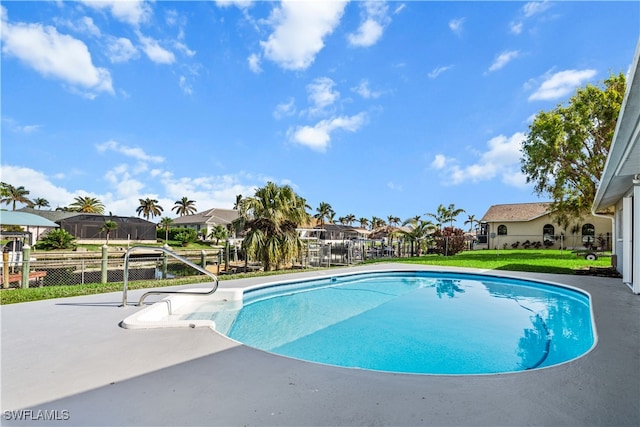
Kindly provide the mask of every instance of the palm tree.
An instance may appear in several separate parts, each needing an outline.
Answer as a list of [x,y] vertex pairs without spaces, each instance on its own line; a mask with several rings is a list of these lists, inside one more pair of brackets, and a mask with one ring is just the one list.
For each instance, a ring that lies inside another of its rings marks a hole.
[[2,182],[0,186],[0,192],[1,196],[0,203],[7,204],[7,205],[12,204],[12,210],[16,210],[16,203],[22,203],[32,207],[33,203],[27,196],[30,192],[23,187],[24,186],[15,187],[12,185]]
[[324,226],[325,220],[329,220],[329,223],[331,218],[335,213],[332,208],[330,204],[325,202],[321,202],[319,206],[316,210],[317,213],[312,217],[319,220],[322,227]]
[[109,242],[109,237],[112,231],[116,230],[118,228],[118,224],[115,221],[111,220],[106,220],[102,226],[99,229],[100,232],[105,232],[106,234],[106,243],[108,246]]
[[369,224],[369,219],[365,217],[362,217],[358,219],[358,221],[361,227],[366,229]]
[[40,209],[44,207],[49,207],[50,205],[49,201],[43,198],[37,198],[33,200],[33,207]]
[[400,218],[392,215],[389,215],[387,219],[390,226],[397,226],[400,222]]
[[265,186],[257,189],[254,196],[243,200],[241,216],[245,218],[250,218],[246,223],[246,235],[242,243],[242,247],[248,256],[259,259],[263,265],[265,271],[269,271],[293,260],[303,250],[303,244],[296,229],[301,224],[308,222],[310,218],[306,210],[306,200],[298,196],[290,186],[286,185],[281,187],[269,181]]
[[465,226],[467,224],[469,224],[469,232],[472,232],[474,223],[475,224],[479,224],[479,221],[475,219],[475,215],[468,215],[468,219],[464,222]]
[[176,201],[172,211],[175,210],[178,215],[181,216],[193,214],[197,212],[195,205],[196,202],[187,198],[189,197],[184,197],[180,200]]
[[168,240],[168,231],[173,221],[171,218],[167,217],[162,217],[159,223],[159,224],[165,231],[165,242],[169,241]]
[[374,216],[373,216],[371,220],[371,228],[374,229],[380,228],[385,226],[386,224],[386,222],[382,219],[378,217]]
[[425,215],[433,218],[436,220],[436,224],[435,224],[438,228],[442,228],[442,225],[449,220],[449,214],[446,207],[444,205],[440,204],[437,209],[436,213],[426,213]]
[[351,226],[356,219],[355,215],[351,214],[349,214],[344,217],[345,221],[345,223],[349,226]]
[[244,197],[240,194],[241,195],[236,195],[236,200],[233,207],[234,210],[240,210],[240,208],[243,198]]
[[104,211],[104,206],[100,200],[96,198],[88,196],[79,196],[74,198],[74,202],[69,205],[69,211],[75,212],[88,213],[93,213],[102,214]]
[[207,237],[211,239],[215,239],[216,243],[214,244],[218,245],[219,241],[222,240],[226,240],[228,237],[228,229],[224,226],[220,224],[217,224],[209,234]]
[[403,226],[406,225],[410,224],[413,225],[417,224],[421,219],[421,215],[416,215],[416,216],[406,219],[402,224]]
[[447,220],[450,222],[450,226],[453,227],[453,223],[459,215],[465,212],[465,210],[463,209],[456,209],[454,204],[449,204],[447,211],[448,216]]
[[149,220],[150,217],[160,216],[164,209],[158,204],[158,200],[147,197],[146,199],[139,199],[140,205],[136,210],[139,217],[142,214],[145,219]]
[[403,225],[411,225],[411,231],[405,231],[401,230],[400,233],[404,235],[411,243],[411,248],[412,256],[416,255],[421,256],[421,243],[430,239],[430,232],[437,228],[431,221],[420,220],[420,216],[416,217],[410,218],[403,223]]

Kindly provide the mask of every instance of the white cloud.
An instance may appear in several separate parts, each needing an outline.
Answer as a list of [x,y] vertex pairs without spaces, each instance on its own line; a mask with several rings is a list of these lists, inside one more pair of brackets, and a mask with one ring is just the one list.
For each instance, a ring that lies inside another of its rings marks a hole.
[[15,57],[28,66],[44,76],[59,79],[69,84],[79,92],[103,92],[114,93],[111,76],[108,70],[94,66],[89,50],[85,43],[68,35],[60,34],[54,27],[37,24],[15,23],[9,23],[7,19],[6,10],[2,7],[2,52],[7,55]]
[[362,97],[366,99],[374,99],[379,98],[383,93],[379,91],[373,91],[369,86],[369,81],[363,78],[357,86],[352,88],[351,90],[357,93]]
[[281,119],[285,117],[294,115],[296,111],[295,102],[294,98],[290,98],[288,102],[279,104],[277,105],[275,110],[273,113],[274,118]]
[[509,29],[511,33],[515,34],[519,34],[522,32],[523,26],[523,22],[519,21],[515,22],[511,22],[509,25]]
[[[63,173],[49,176],[29,168],[1,164],[0,169],[2,173],[0,180],[16,186],[24,186],[30,193],[31,198],[42,197],[48,200],[52,209],[67,206],[72,203],[77,196],[88,196],[97,198],[106,206],[104,211],[123,216],[136,216],[136,210],[139,205],[139,200],[148,197],[156,198],[164,209],[163,216],[175,216],[171,209],[176,201],[188,194],[190,199],[195,200],[199,211],[215,207],[232,209],[237,193],[246,197],[254,194],[256,189],[270,180],[275,181],[272,177],[254,176],[242,172],[235,175],[205,176],[195,178],[187,177],[175,178],[170,171],[157,169],[136,176],[136,170],[125,163],[115,166],[104,173],[103,177],[110,190],[101,194],[80,189],[68,190],[52,181],[66,178]],[[158,221],[157,216],[153,221]]]
[[187,45],[182,42],[177,41],[173,41],[173,45],[175,49],[185,54],[186,56],[191,57],[195,55],[196,51],[190,49]]
[[331,134],[337,130],[342,130],[352,132],[356,132],[366,122],[366,116],[363,112],[356,115],[348,117],[337,117],[319,122],[314,126],[300,126],[294,129],[290,129],[288,133],[291,140],[295,143],[303,145],[320,152],[325,152],[331,140]]
[[100,144],[97,144],[95,146],[99,153],[103,153],[107,151],[112,151],[117,152],[131,158],[142,161],[146,161],[156,163],[161,163],[165,160],[163,157],[150,155],[146,153],[141,148],[130,147],[123,145],[118,142],[113,140],[110,140]]
[[255,181],[255,178],[240,174],[236,176],[229,175],[213,176],[206,176],[195,178],[187,177],[175,178],[172,173],[167,172],[160,175],[160,181],[163,186],[165,195],[171,201],[165,207],[165,211],[173,207],[174,201],[184,197],[185,194],[189,194],[189,198],[196,201],[196,208],[201,211],[215,207],[232,209],[235,200],[235,196],[239,194],[248,197],[254,194],[258,186],[253,184],[242,183],[241,180]]
[[245,9],[251,6],[253,2],[252,0],[215,0],[216,5],[223,8],[225,7],[236,6],[241,9]]
[[47,199],[52,209],[59,207],[68,206],[77,194],[52,183],[50,177],[38,171],[28,168],[4,164],[1,166],[2,176],[1,180],[15,186],[22,186],[30,192],[29,197],[32,199],[40,197]]
[[520,53],[519,51],[504,51],[498,55],[492,64],[489,68],[489,72],[492,72],[501,69],[514,59],[518,57]]
[[119,198],[124,198],[135,199],[142,191],[145,187],[145,185],[142,181],[133,178],[129,170],[130,166],[125,164],[121,164],[107,171],[104,177],[110,185],[110,188],[114,189]]
[[558,72],[552,75],[544,81],[532,95],[528,98],[530,101],[537,100],[551,100],[563,97],[570,93],[587,81],[596,75],[596,70],[589,69],[583,70],[567,70]]
[[2,122],[5,128],[6,129],[10,129],[12,132],[19,133],[29,134],[38,131],[43,125],[22,125],[15,120],[11,118],[7,117],[2,117]]
[[463,30],[463,25],[466,18],[458,18],[456,19],[452,19],[448,24],[451,31],[455,33],[457,35],[461,35],[461,34]]
[[357,32],[348,35],[348,40],[351,46],[366,47],[375,44],[382,35],[383,31],[382,25],[373,19],[368,19],[360,25]]
[[501,176],[503,183],[519,187],[526,185],[526,180],[519,170],[522,143],[527,136],[523,133],[518,132],[509,137],[501,135],[493,138],[487,142],[487,150],[481,154],[479,160],[475,163],[464,167],[460,166],[455,158],[448,158],[441,154],[436,155],[430,166],[443,172],[446,177],[446,182],[455,185],[470,182],[474,183],[493,179],[497,176]]
[[334,103],[339,99],[340,95],[339,91],[334,91],[335,82],[331,79],[327,77],[321,77],[316,79],[306,87],[308,94],[308,100],[312,105],[309,110],[309,114],[315,114],[323,112],[324,109]]
[[247,59],[249,66],[250,70],[255,73],[259,73],[263,70],[260,66],[260,56],[254,53],[250,55]]
[[189,95],[193,94],[193,89],[191,85],[187,80],[187,78],[183,75],[182,74],[179,78],[179,85],[185,94]]
[[84,16],[86,17],[81,18],[79,22],[74,27],[77,31],[85,33],[95,37],[100,37],[101,33],[100,29],[96,26],[92,18]]
[[397,14],[401,12],[401,11],[405,9],[406,5],[405,3],[401,3],[394,9],[393,14]]
[[535,1],[526,3],[522,8],[520,15],[517,19],[509,23],[509,31],[513,34],[517,35],[522,33],[525,23],[525,21],[529,20],[536,15],[540,14],[544,12],[551,7],[551,3],[546,0],[542,1]]
[[259,42],[263,49],[264,57],[276,63],[284,69],[293,70],[304,70],[312,64],[316,56],[324,46],[324,39],[327,35],[331,34],[340,21],[346,2],[342,1],[313,2],[293,1],[283,1],[280,6],[274,9],[267,22],[275,29],[266,41]]
[[162,47],[160,45],[158,41],[150,37],[145,36],[138,32],[138,36],[140,41],[142,45],[142,49],[150,60],[155,63],[164,64],[170,64],[175,62],[175,56],[173,53]]
[[394,183],[395,182],[391,181],[387,183],[387,187],[392,190],[395,191],[403,191],[403,189],[402,185]]
[[350,45],[358,47],[366,47],[374,45],[382,36],[384,28],[388,24],[390,20],[388,16],[388,8],[386,2],[382,1],[366,1],[361,3],[362,13],[362,21],[357,31],[347,36]]
[[126,38],[117,38],[110,36],[107,41],[107,46],[106,53],[112,63],[121,63],[126,62],[139,56],[138,50],[134,46],[130,40]]
[[167,10],[165,13],[165,22],[170,26],[174,26],[178,24],[180,20],[179,17],[178,12],[175,10]]
[[431,164],[431,167],[435,169],[444,169],[452,160],[441,154],[437,154]]
[[105,9],[109,11],[116,19],[134,26],[138,26],[139,24],[147,21],[152,13],[150,4],[142,0],[129,0],[125,1],[119,0],[102,0],[98,1],[92,0],[82,0],[82,3],[89,7],[100,10]]
[[544,1],[538,1],[530,2],[526,3],[523,7],[523,11],[524,15],[528,18],[532,16],[543,12],[547,10],[552,5],[546,0]]
[[428,77],[434,79],[444,72],[445,72],[453,68],[453,65],[446,65],[448,66],[443,66],[437,67],[430,72],[428,73]]

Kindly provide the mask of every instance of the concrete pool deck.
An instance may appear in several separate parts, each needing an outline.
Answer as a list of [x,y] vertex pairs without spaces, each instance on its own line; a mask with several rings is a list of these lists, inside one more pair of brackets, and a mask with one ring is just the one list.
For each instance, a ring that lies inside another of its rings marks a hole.
[[[591,294],[599,343],[591,352],[572,362],[544,369],[508,374],[469,376],[406,375],[333,367],[284,358],[240,345],[207,328],[181,328],[130,330],[120,328],[119,321],[142,308],[133,306],[120,307],[122,293],[113,293],[1,306],[1,393],[2,425],[125,425],[129,426],[254,425],[326,426],[381,425],[586,426],[640,426],[640,300],[619,279],[596,277],[489,271],[485,273],[543,280],[582,288]],[[475,270],[394,264],[384,264],[327,271],[315,271],[284,275],[283,280],[374,269],[414,269],[482,272]],[[221,281],[220,287],[241,287],[278,280],[272,277]],[[129,291],[129,304],[135,304],[144,290]]]

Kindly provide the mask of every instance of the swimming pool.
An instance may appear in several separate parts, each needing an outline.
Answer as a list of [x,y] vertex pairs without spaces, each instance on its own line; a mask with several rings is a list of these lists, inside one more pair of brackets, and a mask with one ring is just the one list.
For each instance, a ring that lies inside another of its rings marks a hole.
[[219,295],[217,300],[179,305],[173,303],[173,318],[183,322],[214,322],[216,330],[245,345],[284,356],[324,364],[372,370],[422,374],[487,374],[530,370],[567,362],[588,352],[596,343],[589,296],[581,291],[540,282],[479,274],[421,271],[393,271],[326,276],[320,279],[286,282],[240,290],[225,290],[227,296]]

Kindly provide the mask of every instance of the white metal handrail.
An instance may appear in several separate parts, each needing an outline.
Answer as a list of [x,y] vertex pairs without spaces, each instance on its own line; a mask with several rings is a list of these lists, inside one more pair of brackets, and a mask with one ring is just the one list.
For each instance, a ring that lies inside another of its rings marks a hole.
[[210,291],[206,292],[184,291],[148,291],[142,295],[137,305],[140,306],[145,298],[150,295],[175,294],[179,294],[200,295],[204,296],[213,294],[217,290],[219,282],[216,275],[202,267],[177,254],[166,247],[142,246],[133,246],[125,252],[124,263],[123,292],[122,307],[127,306],[128,277],[129,273],[129,256],[131,252],[142,250],[162,252],[175,258],[189,266],[207,275],[213,279],[214,285]]

